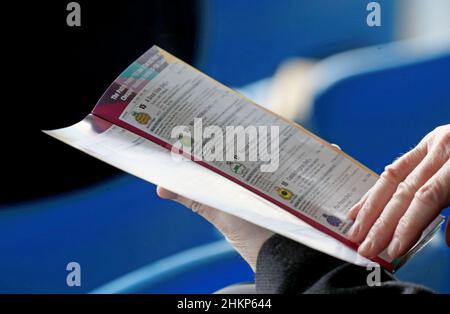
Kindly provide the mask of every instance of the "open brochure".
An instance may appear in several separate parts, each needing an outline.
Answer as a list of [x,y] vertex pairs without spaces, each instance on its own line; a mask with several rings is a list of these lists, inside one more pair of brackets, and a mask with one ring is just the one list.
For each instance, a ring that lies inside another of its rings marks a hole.
[[431,223],[411,251],[401,258],[393,260],[384,252],[371,261],[356,253],[357,245],[347,239],[346,235],[353,222],[345,217],[348,211],[377,181],[377,175],[335,147],[299,126],[259,106],[180,60],[157,46],[153,46],[122,73],[106,91],[90,114],[82,121],[70,127],[44,132],[80,150],[129,173],[179,194],[241,218],[340,259],[363,266],[376,263],[393,272],[419,249],[428,242],[444,219],[440,216]]

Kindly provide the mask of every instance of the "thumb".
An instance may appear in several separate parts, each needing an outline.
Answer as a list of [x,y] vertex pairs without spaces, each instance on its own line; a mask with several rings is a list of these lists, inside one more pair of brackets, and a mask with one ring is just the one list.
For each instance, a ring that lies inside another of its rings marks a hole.
[[219,211],[216,209],[180,195],[175,193],[160,186],[157,186],[157,192],[158,196],[164,199],[169,199],[174,201],[190,209],[194,212],[200,215],[211,223],[215,224],[217,219],[218,219]]

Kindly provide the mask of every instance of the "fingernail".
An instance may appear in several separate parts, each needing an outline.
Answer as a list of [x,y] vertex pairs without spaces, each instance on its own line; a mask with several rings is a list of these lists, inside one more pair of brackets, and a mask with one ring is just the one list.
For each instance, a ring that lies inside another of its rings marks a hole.
[[348,234],[348,237],[351,239],[356,239],[360,232],[361,226],[359,223],[354,223],[350,230]]
[[387,250],[388,254],[391,258],[395,258],[397,257],[400,250],[400,241],[396,238],[394,238],[389,245]]
[[358,253],[365,256],[368,256],[368,254],[371,250],[373,246],[373,241],[369,238],[368,238],[359,246],[358,251]]

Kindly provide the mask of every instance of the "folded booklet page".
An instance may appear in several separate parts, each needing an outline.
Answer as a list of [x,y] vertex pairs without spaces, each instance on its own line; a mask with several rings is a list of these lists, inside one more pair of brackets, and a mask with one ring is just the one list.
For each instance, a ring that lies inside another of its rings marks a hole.
[[125,70],[111,85],[88,116],[82,121],[70,127],[46,132],[50,135],[120,169],[196,201],[216,208],[278,233],[330,255],[361,266],[377,263],[392,272],[401,266],[405,261],[430,240],[443,221],[440,215],[430,224],[414,247],[403,257],[393,260],[384,252],[371,261],[356,253],[357,245],[348,240],[346,235],[353,222],[346,218],[348,210],[377,182],[377,175],[335,147],[299,126],[261,107],[161,49],[155,45]]

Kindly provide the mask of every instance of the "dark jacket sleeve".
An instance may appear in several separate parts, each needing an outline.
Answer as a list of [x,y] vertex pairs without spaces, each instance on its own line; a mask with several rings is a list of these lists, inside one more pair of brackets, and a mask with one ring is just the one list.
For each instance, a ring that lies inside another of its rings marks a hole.
[[279,235],[275,235],[266,241],[260,251],[257,262],[256,277],[256,289],[258,293],[289,293],[293,294],[314,293],[362,294],[367,293],[401,293],[405,294],[416,293],[433,293],[425,287],[409,283],[399,282],[387,271],[381,270],[380,286],[368,287],[367,278],[370,272],[366,268],[347,263]]

